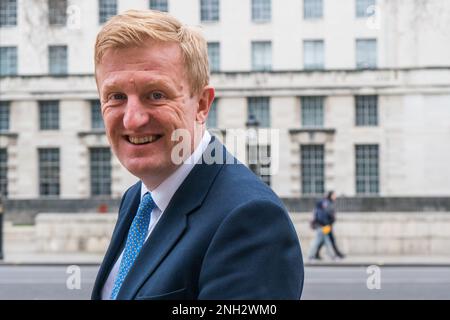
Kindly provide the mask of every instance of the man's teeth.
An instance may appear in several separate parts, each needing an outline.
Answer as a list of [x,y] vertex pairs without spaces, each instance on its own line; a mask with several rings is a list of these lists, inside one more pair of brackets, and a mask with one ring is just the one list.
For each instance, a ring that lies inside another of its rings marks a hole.
[[141,138],[135,137],[128,137],[129,141],[130,142],[134,144],[139,144],[150,143],[156,140],[159,136],[155,135],[151,135],[153,136],[139,137]]

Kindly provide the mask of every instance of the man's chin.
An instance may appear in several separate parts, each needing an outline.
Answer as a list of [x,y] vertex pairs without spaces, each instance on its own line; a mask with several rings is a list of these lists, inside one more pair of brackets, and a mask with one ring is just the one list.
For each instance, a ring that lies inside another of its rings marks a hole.
[[160,179],[164,180],[168,175],[175,170],[175,166],[170,164],[164,164],[160,162],[150,163],[143,163],[125,162],[124,166],[130,173],[142,180],[147,180]]

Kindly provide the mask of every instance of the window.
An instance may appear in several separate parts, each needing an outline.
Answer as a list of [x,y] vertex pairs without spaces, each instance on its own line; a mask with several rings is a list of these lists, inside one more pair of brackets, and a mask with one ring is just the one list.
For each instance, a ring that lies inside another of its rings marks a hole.
[[0,132],[8,132],[9,130],[10,109],[10,106],[8,101],[0,101]]
[[16,26],[17,24],[17,0],[1,0],[0,3],[0,27],[5,26]]
[[271,42],[252,42],[252,71],[267,71],[272,69],[272,49]]
[[211,71],[220,71],[220,44],[217,42],[209,42],[207,45],[208,55],[210,70]]
[[17,73],[17,48],[15,47],[0,47],[0,76],[16,75]]
[[259,127],[266,128],[270,127],[270,109],[269,98],[267,97],[250,97],[252,98],[248,98],[248,116],[253,115],[259,123]]
[[301,145],[301,172],[302,194],[323,194],[325,189],[324,186],[324,145]]
[[49,46],[49,73],[52,75],[56,75],[67,74],[67,46]]
[[257,22],[267,22],[271,20],[271,0],[252,0],[252,21]]
[[60,156],[59,149],[55,148],[47,148],[45,149],[39,149],[39,191],[41,196],[59,196],[60,192]]
[[91,103],[91,128],[95,130],[96,129],[104,130],[105,128],[102,116],[101,109],[101,105],[99,100],[92,100]]
[[67,0],[49,0],[48,2],[49,14],[49,24],[52,25],[58,25],[62,26],[66,25],[67,15]]
[[100,195],[111,195],[111,153],[110,148],[105,148],[90,148],[90,175],[91,195],[95,196]]
[[376,39],[357,39],[356,42],[356,66],[358,69],[377,68],[377,43]]
[[59,101],[39,101],[40,126],[40,130],[59,130]]
[[378,97],[375,95],[370,95],[368,96],[355,96],[355,112],[356,126],[378,126]]
[[270,186],[271,184],[271,168],[270,170],[271,162],[271,147],[268,145],[246,144],[247,151],[246,155],[247,159],[247,163],[250,170],[261,178],[263,182]]
[[201,20],[202,22],[215,21],[219,21],[219,0],[201,0],[200,7],[201,5]]
[[117,14],[117,0],[99,0],[99,23],[102,24],[106,22],[109,18]]
[[355,148],[356,177],[356,194],[378,194],[379,190],[379,150],[378,145],[356,145]]
[[373,15],[374,13],[374,7],[376,3],[376,0],[356,0],[356,17],[369,17]]
[[324,69],[324,40],[305,40],[303,44],[304,44],[304,69],[309,70],[320,69]]
[[312,96],[310,97],[301,97],[301,108],[302,126],[307,127],[324,127],[324,97],[318,96]]
[[0,194],[6,197],[8,194],[8,158],[7,149],[5,148],[0,148]]
[[161,11],[164,12],[168,12],[168,1],[166,0],[150,0],[150,9],[155,10]]
[[313,19],[322,18],[323,14],[323,0],[304,0],[304,19]]
[[207,127],[210,128],[217,128],[218,126],[218,116],[217,103],[217,99],[214,99],[209,111],[207,121]]

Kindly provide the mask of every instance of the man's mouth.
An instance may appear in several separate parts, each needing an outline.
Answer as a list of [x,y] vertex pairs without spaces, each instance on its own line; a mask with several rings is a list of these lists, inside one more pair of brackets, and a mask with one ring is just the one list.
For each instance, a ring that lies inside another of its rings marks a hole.
[[127,140],[132,144],[137,145],[148,144],[156,141],[162,137],[162,135],[147,135],[149,136],[137,137],[127,136]]

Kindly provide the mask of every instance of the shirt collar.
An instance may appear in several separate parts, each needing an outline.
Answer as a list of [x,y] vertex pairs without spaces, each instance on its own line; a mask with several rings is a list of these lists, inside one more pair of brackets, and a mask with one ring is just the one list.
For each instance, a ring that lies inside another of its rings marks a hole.
[[[151,193],[153,199],[158,208],[163,212],[164,212],[168,205],[171,199],[176,191],[199,160],[206,149],[211,139],[210,134],[206,129],[201,141],[192,154],[184,161],[182,165],[178,168],[155,189]],[[143,182],[141,182],[141,201],[144,194],[149,191]]]

